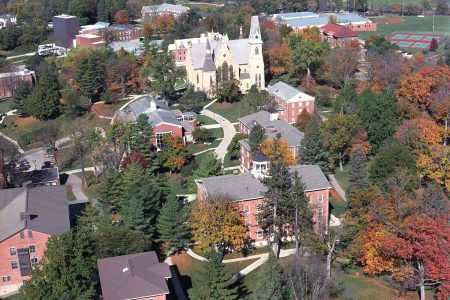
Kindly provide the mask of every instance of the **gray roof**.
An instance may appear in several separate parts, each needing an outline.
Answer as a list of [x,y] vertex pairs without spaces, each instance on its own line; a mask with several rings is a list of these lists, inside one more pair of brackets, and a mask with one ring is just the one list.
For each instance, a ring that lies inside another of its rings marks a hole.
[[211,72],[216,71],[216,67],[213,60],[211,55],[209,54],[207,54],[204,61],[203,67],[203,71],[207,72]]
[[266,129],[266,134],[267,138],[275,138],[278,133],[281,133],[281,138],[287,142],[290,147],[299,147],[300,143],[304,136],[304,134],[294,127],[283,120],[270,120],[270,113],[266,111],[261,111],[256,113],[239,118],[239,121],[243,123],[246,127],[250,129],[254,127],[256,121],[260,126]]
[[[230,198],[231,200],[238,201],[261,198],[266,189],[259,179],[255,178],[251,173],[246,172],[235,175],[226,175],[199,179],[195,181],[204,188],[207,195],[207,197],[222,196]],[[288,168],[290,172],[297,171],[302,180],[306,185],[305,191],[311,191],[332,188],[326,177],[318,165],[299,165]]]
[[143,48],[143,43],[138,39],[134,40],[114,41],[108,45],[113,51],[117,52],[122,48],[126,51],[131,53],[135,53],[136,55],[140,55],[143,53],[142,46]]
[[293,97],[301,93],[299,90],[281,81],[278,82],[272,86],[269,85],[267,88],[267,92],[281,99],[282,100],[287,101]]
[[319,16],[315,13],[311,12],[292,12],[288,13],[281,13],[276,15],[279,16],[282,18],[296,18],[313,17],[317,17]]
[[190,122],[186,121],[180,121],[180,123],[183,128],[186,132],[193,132],[195,128]]
[[163,4],[147,6],[143,6],[142,11],[145,13],[165,13],[163,12],[171,13],[175,13],[179,14],[186,13],[189,9],[188,7],[180,5],[176,5],[165,3],[161,3]]
[[34,185],[38,185],[59,180],[59,173],[58,168],[53,168],[37,169],[32,171],[20,172],[12,173],[10,181],[15,187],[21,187],[25,183],[30,182]]
[[166,279],[171,278],[171,273],[169,267],[166,263],[159,263],[156,253],[153,251],[114,257],[97,260],[101,285],[103,299],[108,300],[113,300],[134,299],[165,294],[169,294],[169,290]]
[[[288,26],[295,27],[323,26],[328,23],[329,19],[329,15],[322,15],[318,17],[306,18],[290,19],[284,20]],[[338,24],[344,24],[360,22],[373,22],[369,19],[355,14],[336,14]]]
[[157,110],[147,113],[146,113],[149,117],[149,122],[151,122],[153,126],[155,126],[161,123],[168,123],[176,125],[181,126],[180,122],[179,122],[174,114],[169,110]]
[[61,234],[70,229],[69,218],[69,211],[67,199],[67,192],[65,186],[41,186],[32,188],[16,188],[1,190],[0,193],[0,242],[25,229],[32,230],[52,235],[57,234]]
[[113,24],[108,27],[114,30],[122,31],[126,31],[135,29],[134,25],[130,24]]

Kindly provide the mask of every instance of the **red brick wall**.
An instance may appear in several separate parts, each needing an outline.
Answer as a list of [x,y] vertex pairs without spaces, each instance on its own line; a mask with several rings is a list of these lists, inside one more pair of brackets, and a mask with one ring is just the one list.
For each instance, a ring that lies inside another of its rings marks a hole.
[[177,49],[172,51],[172,52],[175,62],[184,62],[186,58],[186,49],[184,48],[180,48],[182,49]]
[[377,29],[377,25],[374,21],[373,23],[357,24],[351,24],[351,23],[347,25],[347,29],[348,28],[355,31],[376,31]]
[[19,83],[23,81],[27,81],[31,83],[33,86],[35,79],[33,75],[34,74],[28,74],[24,76],[18,76],[4,77],[0,78],[0,97],[9,97],[13,96],[15,90]]
[[77,47],[79,47],[83,49],[94,48],[104,47],[104,43],[98,44],[93,44],[99,42],[103,42],[102,38],[100,36],[95,38],[92,38],[80,36],[76,36],[76,41]]
[[252,161],[250,152],[241,145],[240,146],[240,164],[241,170],[245,172],[249,172],[251,168],[251,165]]
[[[38,262],[41,260],[44,250],[46,247],[46,243],[50,236],[50,235],[36,231],[32,231],[33,238],[28,238],[28,231],[26,228],[24,231],[24,239],[20,239],[20,235],[18,233],[4,241],[0,243],[0,286],[22,283],[23,280],[29,279],[29,276],[22,277],[20,274],[20,268],[12,270],[11,265],[12,260],[18,260],[18,255],[12,256],[10,254],[10,248],[14,247],[16,250],[20,248],[26,248],[31,245],[35,245],[36,253],[30,253],[30,259],[34,257],[38,258]],[[3,283],[1,279],[2,276],[8,276],[8,275],[12,276],[12,281]]]
[[285,121],[290,124],[294,124],[297,120],[298,116],[300,113],[300,109],[307,110],[311,116],[314,112],[314,103],[313,101],[309,101],[293,102],[287,103],[277,97],[272,96],[272,97],[276,102],[277,104],[281,105],[285,108],[284,111],[280,111],[279,114],[279,118]]
[[[174,126],[176,125],[166,124],[162,123],[154,127],[154,131],[153,129],[154,134],[158,133],[171,132],[172,134],[172,136],[177,137],[183,138],[183,132],[182,127]],[[153,144],[156,145],[156,135],[153,139]]]

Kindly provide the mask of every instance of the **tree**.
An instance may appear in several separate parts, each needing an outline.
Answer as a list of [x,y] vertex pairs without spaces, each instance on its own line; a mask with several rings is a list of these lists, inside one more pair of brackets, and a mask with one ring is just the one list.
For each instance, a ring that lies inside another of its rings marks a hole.
[[283,44],[279,44],[272,47],[266,51],[269,72],[275,76],[280,76],[287,73],[290,68],[290,62],[291,50],[287,45]]
[[393,93],[384,93],[374,94],[371,90],[366,90],[359,98],[357,105],[357,114],[364,128],[368,135],[368,139],[374,150],[378,150],[384,140],[393,135],[398,125],[399,121],[397,103],[397,99]]
[[79,116],[81,112],[80,102],[80,98],[79,95],[72,91],[70,91],[65,95],[64,108],[64,112],[67,117],[72,120]]
[[156,53],[148,66],[142,70],[142,75],[147,78],[148,78],[147,83],[148,87],[153,94],[160,95],[166,97],[173,97],[175,92],[174,87],[176,81],[179,76],[179,71],[177,71],[173,57],[170,53],[162,52],[160,53]]
[[134,82],[130,82],[135,64],[133,57],[121,56],[123,57],[119,57],[111,59],[108,63],[107,74],[108,87],[110,91],[120,92],[121,99],[123,100],[133,85]]
[[44,143],[44,144],[47,148],[52,150],[54,155],[55,164],[58,165],[58,153],[57,142],[60,137],[61,137],[62,133],[61,123],[56,120],[52,120],[44,123],[41,129],[41,131],[38,135],[39,140]]
[[127,11],[125,10],[118,10],[115,15],[114,18],[114,23],[117,24],[130,24],[132,23],[132,19],[129,16]]
[[407,147],[396,144],[393,145],[387,145],[381,149],[377,155],[374,159],[370,167],[369,172],[369,179],[373,182],[382,185],[386,180],[390,176],[400,168],[404,168],[414,173],[416,169],[415,161],[410,151]]
[[368,54],[371,55],[379,55],[383,56],[384,55],[391,49],[398,50],[398,46],[388,41],[381,35],[377,34],[378,35],[372,35],[367,39],[366,39],[364,47],[368,50]]
[[356,72],[358,64],[358,60],[360,55],[360,49],[359,42],[351,43],[346,43],[339,47],[336,47],[330,51],[328,58],[330,67],[330,72],[332,76],[332,80],[336,80],[340,87],[350,84],[351,76]]
[[29,114],[41,120],[47,120],[52,119],[58,116],[60,112],[60,96],[61,98],[60,87],[56,65],[52,63],[46,66],[41,76],[31,94],[28,98],[27,105],[27,110]]
[[240,145],[239,141],[248,138],[248,134],[238,133],[234,135],[230,143],[227,148],[227,150],[229,154],[230,159],[235,160],[239,159],[240,157]]
[[222,174],[222,162],[218,159],[216,154],[211,153],[207,153],[203,159],[200,162],[198,166],[194,171],[192,177],[190,188],[191,192],[196,192],[197,188],[195,181],[197,179],[204,178],[212,176],[217,176]]
[[[120,210],[120,213],[122,217],[122,222],[125,227],[131,230],[135,230],[147,233],[148,234],[150,230],[149,227],[149,223],[146,219],[144,208],[145,204],[145,199],[141,195],[137,195],[139,192],[139,187],[136,185],[131,185],[131,190],[135,191],[125,200]],[[127,188],[130,189],[130,187]]]
[[169,253],[178,252],[185,248],[189,244],[192,235],[190,229],[187,224],[188,216],[186,209],[175,195],[168,196],[167,202],[162,207],[157,220],[157,225],[158,239],[164,243],[165,250]]
[[210,129],[200,127],[196,127],[192,133],[193,139],[194,137],[195,142],[202,143],[206,143],[210,142],[215,139],[214,134],[214,132]]
[[367,159],[364,153],[359,146],[353,153],[350,159],[349,164],[349,172],[348,177],[349,185],[347,191],[347,195],[354,189],[358,190],[366,188],[368,185],[367,161]]
[[298,116],[295,126],[299,131],[304,132],[312,117],[305,108]]
[[46,249],[38,267],[33,269],[31,278],[26,285],[23,285],[20,291],[24,299],[51,299],[70,298],[87,299],[92,298],[95,293],[97,282],[94,280],[97,266],[96,263],[94,244],[88,231],[75,231],[73,229],[61,235],[50,237],[46,245]]
[[247,239],[247,234],[239,208],[237,204],[225,198],[208,198],[210,199],[200,200],[192,207],[189,221],[192,229],[193,239],[199,243],[198,247],[202,251],[207,251],[213,249],[219,252],[239,251]]
[[207,256],[208,259],[201,270],[198,271],[198,276],[199,280],[202,284],[196,288],[192,289],[190,292],[190,298],[199,300],[220,299],[227,300],[238,299],[236,287],[233,287],[233,279],[232,274],[225,269],[222,260],[223,254],[212,251]]
[[251,149],[252,154],[256,154],[260,149],[261,143],[265,140],[266,136],[264,128],[258,124],[256,124],[250,131],[249,137],[248,142],[249,140],[250,151]]
[[272,100],[267,91],[261,90],[261,91],[255,86],[257,85],[252,85],[249,91],[245,94],[240,102],[239,108],[243,111],[247,111],[250,113],[254,113],[264,109],[268,107],[272,102]]
[[381,252],[383,257],[387,259],[392,259],[396,261],[394,273],[394,278],[403,281],[409,281],[413,287],[418,288],[420,293],[420,299],[425,300],[425,286],[438,286],[438,299],[447,299],[450,295],[450,268],[448,262],[448,242],[450,238],[450,229],[448,223],[445,219],[439,219],[435,220],[425,215],[413,215],[406,218],[399,226],[399,231],[386,235],[381,241],[382,248]]
[[352,139],[359,130],[359,122],[356,116],[338,115],[334,115],[327,120],[323,125],[322,130],[322,137],[328,149],[329,154],[328,158],[330,167],[333,169],[337,161],[339,164],[340,170],[343,170],[343,166],[344,160],[348,154],[349,149],[351,145]]
[[420,207],[419,211],[421,214],[425,214],[434,219],[445,218],[448,214],[450,210],[449,199],[445,194],[442,187],[435,183],[431,183],[423,192],[420,198],[419,197],[420,203]]
[[270,252],[268,260],[264,264],[261,271],[253,293],[251,299],[260,300],[280,300],[287,299],[288,293],[286,284],[283,277],[283,270],[277,262],[277,258]]
[[27,81],[21,81],[18,85],[14,93],[13,100],[14,98],[14,109],[17,109],[17,113],[20,115],[26,115],[28,114],[27,105],[28,98],[32,92],[32,88],[30,83]]
[[430,51],[436,51],[438,49],[439,45],[438,41],[436,40],[438,39],[433,38],[430,43]]
[[101,89],[104,85],[105,77],[106,72],[104,72],[104,68],[100,67],[100,61],[93,55],[89,55],[91,56],[81,58],[76,66],[74,76],[74,80],[77,88],[83,96],[89,99],[89,104],[92,104],[93,100],[99,96]]
[[147,161],[150,165],[155,158],[155,148],[152,142],[153,131],[153,127],[149,119],[148,115],[144,114],[140,114],[137,119],[135,124],[132,127],[131,139],[130,146],[130,150],[134,152],[138,152],[142,154]]
[[334,109],[337,113],[349,115],[354,114],[356,111],[356,105],[358,98],[358,96],[356,92],[351,85],[345,85],[340,94],[338,95],[333,103]]
[[187,150],[185,145],[183,141],[180,137],[173,137],[170,135],[166,135],[163,139],[162,151],[160,152],[159,156],[162,161],[163,167],[167,168],[172,172],[176,170],[180,170],[187,162],[190,155]]
[[394,136],[395,140],[401,144],[408,147],[414,154],[420,153],[424,153],[428,152],[428,148],[433,145],[441,143],[443,139],[443,135],[442,128],[436,124],[433,120],[429,119],[421,118],[412,118],[414,119],[404,120],[401,124]]
[[233,79],[229,80],[225,82],[220,86],[216,92],[217,101],[220,102],[225,102],[229,103],[238,102],[241,100],[242,94],[237,80],[233,78]]
[[320,130],[320,126],[319,122],[318,117],[314,115],[308,124],[303,138],[301,144],[299,151],[300,162],[303,164],[319,165],[323,172],[328,170],[328,154],[321,136]]
[[449,147],[441,145],[436,145],[431,146],[429,150],[429,154],[419,154],[419,156],[416,163],[418,172],[420,177],[429,181],[433,182],[433,181],[441,185],[448,191],[450,191],[450,151]]
[[198,91],[196,93],[192,87],[188,87],[187,89],[180,98],[178,102],[179,108],[180,110],[185,111],[191,111],[198,112],[201,110],[206,99],[206,94],[202,92]]
[[[260,148],[261,152],[272,161],[276,159],[276,155],[278,155],[278,150],[281,155],[283,159],[283,163],[287,166],[292,166],[297,164],[297,160],[295,158],[289,145],[285,140],[281,139],[281,135],[277,134],[276,138],[268,139],[265,140],[261,143]],[[277,150],[276,148],[280,148]]]
[[126,193],[126,189],[124,185],[122,175],[117,171],[109,171],[104,177],[103,181],[99,189],[99,194],[98,201],[102,204],[110,208],[112,212],[118,211],[119,208],[122,207],[125,200],[127,196]]

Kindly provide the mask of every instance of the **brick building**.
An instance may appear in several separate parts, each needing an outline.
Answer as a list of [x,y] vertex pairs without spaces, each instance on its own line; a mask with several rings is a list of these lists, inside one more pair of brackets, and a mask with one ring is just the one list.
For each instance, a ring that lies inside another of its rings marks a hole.
[[185,6],[181,5],[177,5],[165,3],[164,3],[157,5],[143,6],[141,11],[142,19],[145,20],[146,18],[150,18],[150,19],[156,16],[168,15],[172,15],[176,20],[178,18],[189,11],[189,8]]
[[65,48],[69,48],[73,46],[73,41],[76,35],[78,35],[80,30],[79,19],[75,16],[71,16],[63,14],[62,15],[54,16],[53,19],[53,27],[55,39],[55,45],[61,47]]
[[13,96],[15,91],[17,87],[22,81],[26,81],[33,85],[34,85],[36,78],[35,72],[27,69],[22,70],[4,73],[0,73],[0,97],[9,97]]
[[355,31],[341,25],[335,24],[329,24],[324,25],[320,29],[322,36],[322,40],[326,41],[332,47],[338,47],[351,42],[354,41],[358,42],[358,32]]
[[278,118],[285,121],[290,124],[296,123],[299,114],[305,109],[311,116],[314,112],[314,104],[315,98],[285,83],[280,81],[272,86],[267,86],[267,91],[271,97],[275,102],[277,104]]
[[[205,200],[209,197],[219,196],[228,198],[233,201],[237,202],[243,215],[244,223],[248,229],[248,235],[254,241],[256,245],[263,245],[265,242],[263,231],[258,225],[257,216],[259,208],[263,201],[262,195],[265,191],[265,187],[261,182],[259,178],[265,175],[261,172],[256,170],[251,173],[247,172],[234,175],[227,175],[204,178],[196,180],[197,188],[197,193],[199,201]],[[319,167],[314,165],[298,165],[289,168],[290,172],[298,172],[306,186],[305,191],[309,199],[313,215],[313,220],[316,229],[319,221],[326,226],[328,226],[329,214],[329,190],[332,188],[326,177]],[[263,162],[267,167],[268,161]]]
[[131,299],[148,300],[161,300],[170,299],[170,293],[167,282],[172,277],[169,267],[166,263],[159,263],[156,253],[153,251],[141,253],[114,257],[97,260],[103,300],[127,300]]
[[0,197],[0,295],[15,291],[30,277],[32,267],[38,264],[41,259],[45,249],[47,240],[53,235],[59,235],[70,229],[69,216],[69,211],[67,199],[67,192],[65,186],[41,186],[33,188],[16,188],[1,190]]
[[[265,111],[261,111],[250,115],[239,118],[239,133],[250,134],[251,129],[257,124],[264,128],[266,136],[269,139],[275,138],[277,134],[281,134],[281,138],[287,142],[293,154],[294,158],[298,159],[298,152],[303,135],[299,130],[286,122],[286,121],[278,119],[278,113],[272,113]],[[251,154],[251,150],[247,140],[245,139],[240,141],[240,168],[242,172],[249,172],[252,170],[253,160]]]
[[138,29],[131,24],[113,24],[108,28],[113,32],[114,36],[114,40],[117,41],[126,41],[135,40],[139,39],[139,33]]

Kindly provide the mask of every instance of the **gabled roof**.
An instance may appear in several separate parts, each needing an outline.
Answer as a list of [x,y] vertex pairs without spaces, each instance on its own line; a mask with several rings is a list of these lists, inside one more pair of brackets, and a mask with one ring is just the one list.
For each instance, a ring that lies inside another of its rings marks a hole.
[[166,263],[159,263],[158,259],[154,251],[149,252],[120,256],[97,260],[100,278],[103,299],[108,300],[112,300],[135,299],[154,296],[158,295],[169,294],[169,289],[167,285],[166,279],[171,278],[171,273],[169,267]]
[[135,29],[134,25],[130,24],[112,24],[109,28],[113,29],[114,30],[122,31],[131,30]]
[[[230,198],[231,200],[238,201],[263,198],[261,197],[266,190],[265,186],[261,183],[259,179],[255,178],[251,173],[246,172],[235,175],[227,175],[204,178],[196,180],[196,181],[206,193],[207,197],[222,196]],[[332,188],[325,175],[318,165],[298,165],[297,166],[289,167],[289,171],[293,172],[297,171],[306,187],[305,192]]]
[[32,188],[16,188],[1,190],[0,193],[0,242],[25,229],[33,230],[51,235],[57,234],[61,234],[70,229],[69,213],[66,186],[40,186]]
[[[272,95],[286,102],[290,100],[299,101],[309,101],[314,100],[314,97],[302,92],[299,90],[281,81],[278,82],[272,86],[269,85],[267,88],[267,92]],[[297,99],[292,99],[295,97]]]
[[145,13],[160,13],[169,12],[176,13],[180,14],[185,13],[190,9],[188,7],[180,5],[176,5],[165,3],[161,3],[163,4],[147,6],[143,6],[142,11]]
[[321,27],[321,29],[324,33],[331,34],[335,37],[337,38],[354,37],[358,37],[358,32],[352,30],[343,26],[336,24],[329,23]]

